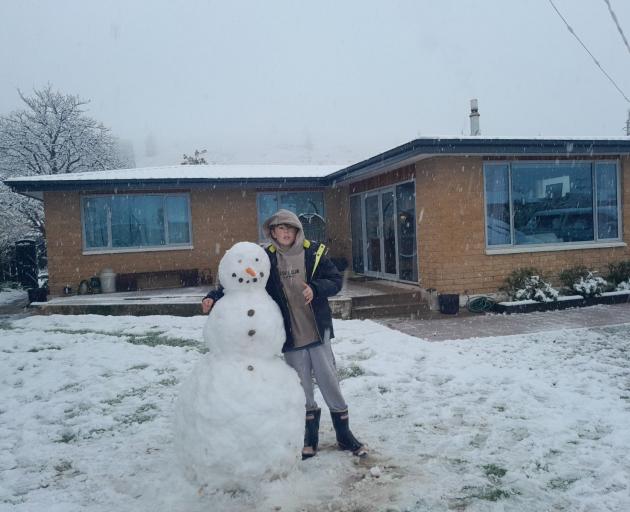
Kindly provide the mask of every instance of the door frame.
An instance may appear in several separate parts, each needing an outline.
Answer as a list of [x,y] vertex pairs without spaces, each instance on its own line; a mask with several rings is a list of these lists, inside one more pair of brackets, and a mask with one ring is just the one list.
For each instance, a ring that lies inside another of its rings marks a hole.
[[[416,179],[412,178],[406,180],[360,192],[349,194],[349,197],[359,196],[361,208],[361,230],[363,241],[362,253],[363,257],[363,270],[362,274],[372,277],[407,283],[418,284],[419,281],[414,281],[404,280],[399,278],[400,266],[400,261],[398,231],[398,226],[396,217],[398,209],[396,193],[396,186],[408,183],[414,183],[414,190]],[[365,201],[368,196],[378,195],[379,219],[379,237],[381,246],[380,250],[381,264],[382,269],[384,265],[383,223],[382,212],[382,198],[381,194],[388,191],[393,191],[393,210],[395,230],[395,244],[396,274],[391,274],[367,270],[368,261],[367,256],[368,243],[367,236]],[[416,253],[417,253],[418,233],[416,225],[415,236]],[[416,257],[416,266],[419,266],[419,259]],[[419,268],[418,270],[418,280],[420,279]],[[357,242],[352,238],[352,244]]]
[[[363,247],[364,274],[373,277],[394,280],[398,280],[399,265],[398,258],[398,236],[397,229],[394,229],[394,253],[396,270],[395,274],[385,272],[385,245],[384,228],[383,205],[383,195],[387,193],[392,193],[392,214],[394,225],[396,227],[396,194],[395,185],[392,186],[382,187],[378,189],[372,189],[361,194],[362,222],[363,238],[364,242]],[[378,224],[377,228],[380,248],[380,266],[381,270],[377,271],[367,269],[368,255],[367,221],[366,212],[366,203],[367,199],[375,196],[378,198]]]

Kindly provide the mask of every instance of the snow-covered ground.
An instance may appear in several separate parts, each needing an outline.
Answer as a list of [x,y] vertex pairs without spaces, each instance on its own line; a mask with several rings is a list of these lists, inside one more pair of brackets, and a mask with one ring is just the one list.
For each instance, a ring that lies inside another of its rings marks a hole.
[[238,511],[242,510],[425,511],[630,511],[630,459],[627,455],[630,438],[630,325],[442,342],[425,342],[369,321],[336,321],[334,347],[355,434],[371,446],[371,457],[365,462],[335,449],[330,419],[324,414],[320,455],[303,463],[286,478],[262,485],[257,494],[204,492],[185,481],[174,460],[171,416],[179,385],[201,355],[203,318],[83,316],[40,316],[0,321],[0,510],[31,511]]
[[0,305],[4,305],[11,304],[17,301],[22,300],[27,300],[28,294],[26,290],[16,289],[5,289],[0,291]]

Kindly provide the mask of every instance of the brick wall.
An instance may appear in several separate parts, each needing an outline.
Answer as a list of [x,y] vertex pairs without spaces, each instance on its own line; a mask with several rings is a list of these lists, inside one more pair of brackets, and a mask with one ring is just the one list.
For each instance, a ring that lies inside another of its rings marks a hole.
[[[83,254],[80,202],[81,194],[77,192],[47,192],[44,198],[48,239],[48,258],[49,284],[52,296],[61,295],[64,286],[68,284],[76,291],[81,280],[97,275],[105,268],[112,268],[117,274],[177,270],[198,269],[203,272],[210,271],[213,277],[217,275],[218,264],[225,251],[235,243],[244,240],[258,242],[257,221],[256,190],[194,189],[190,191],[191,205],[193,249],[189,249],[101,254]],[[322,241],[330,246],[330,256],[344,256],[350,261],[351,242],[349,232],[348,196],[345,190],[339,189],[325,190],[327,225],[327,240]],[[174,279],[170,276],[171,286]]]
[[[421,161],[416,164],[416,202],[418,222],[418,248],[421,285],[426,288],[436,288],[439,292],[476,293],[490,293],[496,291],[510,272],[518,267],[533,266],[542,269],[554,284],[558,284],[557,277],[562,270],[577,265],[583,265],[604,273],[608,263],[630,258],[630,251],[625,247],[540,252],[494,255],[485,255],[485,225],[483,187],[483,162],[481,158],[444,158]],[[623,186],[630,177],[630,159],[624,158],[622,164],[622,204],[630,204],[630,188]],[[624,208],[624,241],[630,240],[630,209]]]
[[80,281],[99,274],[105,268],[111,268],[117,273],[147,272],[190,269],[209,270],[216,276],[219,261],[227,248],[239,241],[246,240],[257,241],[256,208],[256,191],[195,189],[190,192],[191,204],[193,249],[103,254],[83,254],[80,203],[80,194],[76,192],[46,192],[44,198],[48,244],[48,260],[49,284],[52,295],[60,295],[64,286],[68,284],[76,291]]

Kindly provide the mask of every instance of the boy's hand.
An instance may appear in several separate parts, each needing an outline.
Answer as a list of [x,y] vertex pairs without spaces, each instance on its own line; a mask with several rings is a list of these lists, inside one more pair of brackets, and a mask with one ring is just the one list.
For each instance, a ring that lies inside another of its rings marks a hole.
[[204,298],[202,301],[202,310],[204,314],[208,314],[212,308],[214,304],[214,300],[210,298]]
[[304,296],[306,301],[306,304],[310,304],[313,299],[314,295],[312,288],[306,283],[303,283],[304,288],[303,293]]

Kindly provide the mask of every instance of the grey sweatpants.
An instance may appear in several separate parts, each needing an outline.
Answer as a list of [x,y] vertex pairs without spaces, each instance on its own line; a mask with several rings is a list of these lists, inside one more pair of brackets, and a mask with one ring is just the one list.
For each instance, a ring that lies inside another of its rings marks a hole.
[[314,390],[313,375],[330,412],[339,412],[346,411],[347,407],[340,388],[336,370],[335,362],[330,343],[330,338],[326,336],[323,344],[308,348],[284,353],[285,361],[297,372],[306,397],[306,410],[318,409],[314,396]]

